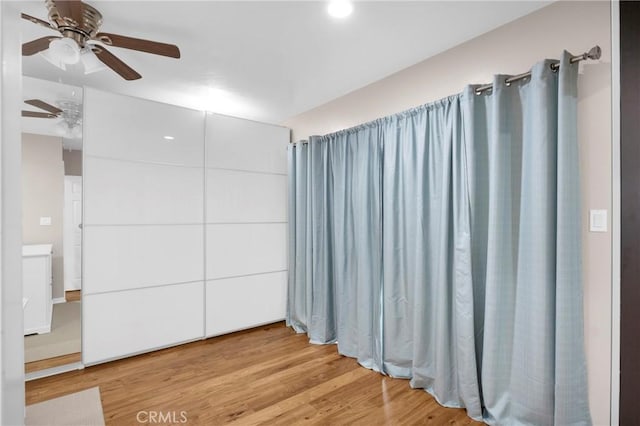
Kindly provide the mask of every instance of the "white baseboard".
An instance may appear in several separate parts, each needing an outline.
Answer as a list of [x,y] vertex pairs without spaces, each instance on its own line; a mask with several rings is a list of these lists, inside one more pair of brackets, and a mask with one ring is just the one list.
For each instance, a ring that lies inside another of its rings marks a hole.
[[23,330],[25,336],[35,334],[43,334],[50,333],[51,331],[51,326],[49,325],[50,326],[38,327]]
[[59,297],[57,298],[53,298],[52,302],[53,304],[66,303],[66,298],[64,297]]
[[25,381],[29,381],[51,376],[71,371],[84,369],[84,365],[80,362],[75,362],[67,365],[53,367],[48,369],[36,371],[29,373],[25,374]]

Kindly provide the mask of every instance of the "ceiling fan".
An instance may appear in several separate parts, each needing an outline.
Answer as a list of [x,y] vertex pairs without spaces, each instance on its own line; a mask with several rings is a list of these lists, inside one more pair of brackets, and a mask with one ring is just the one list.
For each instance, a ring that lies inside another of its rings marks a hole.
[[93,7],[79,0],[46,0],[49,22],[23,13],[21,17],[34,23],[53,30],[59,32],[61,36],[47,36],[22,44],[22,56],[30,56],[50,48],[64,58],[63,63],[77,63],[81,55],[95,55],[99,60],[126,80],[138,80],[142,76],[107,50],[105,46],[110,46],[130,49],[175,58],[180,58],[180,52],[178,46],[109,33],[99,32],[103,20],[100,12]]
[[63,110],[41,100],[37,99],[33,99],[29,100],[25,100],[24,102],[29,105],[30,105],[47,112],[40,112],[24,110],[22,112],[22,117],[43,118],[58,118],[63,112]]
[[55,106],[39,99],[32,99],[23,101],[27,104],[37,108],[45,112],[24,110],[22,112],[22,117],[53,119],[59,119],[54,128],[58,135],[69,138],[78,139],[82,137],[82,105],[74,100],[67,99],[57,100]]

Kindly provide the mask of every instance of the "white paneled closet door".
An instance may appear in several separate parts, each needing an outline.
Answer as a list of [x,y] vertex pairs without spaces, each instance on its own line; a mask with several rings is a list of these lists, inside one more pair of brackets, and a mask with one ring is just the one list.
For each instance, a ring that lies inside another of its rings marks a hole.
[[84,217],[83,360],[85,364],[94,364],[189,341],[204,337],[204,281],[204,192],[204,141],[205,115],[201,112],[85,88],[84,109]]
[[287,221],[286,203],[287,179],[286,147],[289,140],[289,129],[216,114],[207,114],[206,133],[206,336],[214,336],[284,319],[286,306],[287,261],[286,251]]
[[63,220],[63,249],[64,257],[63,261],[64,275],[64,291],[81,290],[82,280],[81,263],[82,265],[82,213],[83,209],[82,196],[82,176],[76,176],[64,175],[64,197]]

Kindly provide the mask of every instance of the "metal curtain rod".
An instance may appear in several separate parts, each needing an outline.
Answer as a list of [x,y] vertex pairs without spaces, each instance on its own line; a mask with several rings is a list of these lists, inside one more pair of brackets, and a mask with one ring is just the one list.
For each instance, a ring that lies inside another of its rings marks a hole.
[[[589,59],[595,60],[600,59],[601,55],[601,49],[597,44],[587,52],[580,55],[574,56],[570,58],[570,63],[574,63]],[[510,77],[505,80],[505,84],[509,85],[514,82],[527,78],[531,76],[531,71],[524,73],[520,74]],[[479,87],[475,90],[475,94],[478,95],[482,94],[483,92],[491,90],[493,88],[493,84],[488,84]],[[560,67],[559,63],[552,63],[550,66],[553,71],[557,71]]]
[[[573,56],[570,59],[570,63],[574,63],[589,59],[594,60],[600,59],[601,55],[601,48],[597,45],[588,50],[589,51],[579,55]],[[514,82],[527,78],[531,76],[531,71],[520,74],[505,79],[505,83],[509,85]],[[480,95],[484,92],[491,90],[493,88],[493,84],[486,84],[475,89],[475,94]],[[553,63],[549,66],[553,71],[557,71],[560,67],[559,63]],[[300,141],[298,142],[290,142],[290,144],[302,143],[306,145],[307,141]]]

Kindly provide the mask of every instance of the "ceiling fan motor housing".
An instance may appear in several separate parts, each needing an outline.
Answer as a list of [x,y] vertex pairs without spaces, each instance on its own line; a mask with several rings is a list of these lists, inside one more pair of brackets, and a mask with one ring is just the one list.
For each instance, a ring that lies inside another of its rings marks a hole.
[[54,23],[63,36],[70,38],[76,41],[81,48],[85,47],[85,43],[96,36],[103,22],[103,18],[100,12],[84,2],[79,10],[80,23],[72,16],[63,15],[59,10],[54,0],[46,0],[46,4],[48,11],[49,20]]

